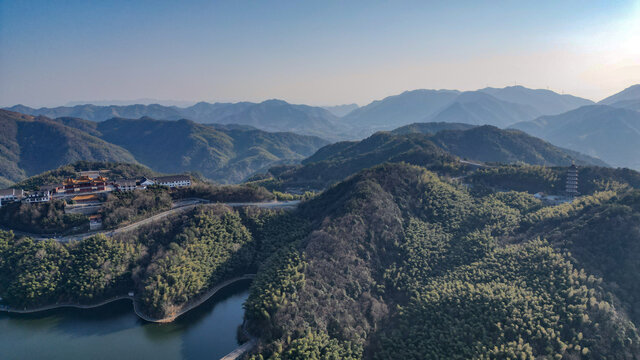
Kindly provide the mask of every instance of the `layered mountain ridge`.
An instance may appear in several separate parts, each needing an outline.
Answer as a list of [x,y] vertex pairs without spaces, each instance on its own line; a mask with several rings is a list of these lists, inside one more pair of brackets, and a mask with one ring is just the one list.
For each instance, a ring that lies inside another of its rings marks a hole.
[[7,150],[2,152],[0,175],[5,178],[5,183],[19,181],[29,176],[79,160],[141,163],[156,171],[169,173],[198,172],[210,179],[224,183],[240,181],[254,172],[275,164],[296,162],[310,155],[328,142],[320,138],[289,133],[270,133],[250,127],[228,126],[213,126],[198,124],[188,120],[165,121],[148,118],[132,119],[113,118],[102,122],[95,122],[69,117],[50,119],[43,116],[36,117],[0,110],[0,125],[3,129],[0,144]]

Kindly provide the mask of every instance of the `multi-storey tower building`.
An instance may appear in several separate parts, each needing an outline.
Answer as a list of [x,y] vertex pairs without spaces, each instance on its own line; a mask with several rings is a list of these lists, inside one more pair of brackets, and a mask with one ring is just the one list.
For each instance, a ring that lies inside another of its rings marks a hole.
[[573,197],[578,195],[579,194],[578,189],[578,168],[573,164],[569,168],[567,172],[567,175],[566,186],[565,190],[568,195]]

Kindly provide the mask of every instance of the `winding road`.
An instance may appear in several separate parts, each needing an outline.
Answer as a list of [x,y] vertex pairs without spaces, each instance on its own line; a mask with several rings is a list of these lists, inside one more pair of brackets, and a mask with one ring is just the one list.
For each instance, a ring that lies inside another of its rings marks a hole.
[[78,234],[56,237],[52,234],[45,235],[29,233],[25,232],[8,229],[12,231],[17,235],[30,237],[36,240],[44,240],[53,239],[59,242],[66,242],[82,240],[91,236],[102,234],[106,236],[112,236],[121,233],[130,231],[157,221],[170,215],[188,211],[200,205],[223,205],[233,207],[245,207],[278,208],[295,208],[300,202],[299,200],[287,201],[257,202],[243,202],[213,203],[204,199],[194,199],[181,200],[175,203],[171,209],[122,227],[108,231],[92,231]]

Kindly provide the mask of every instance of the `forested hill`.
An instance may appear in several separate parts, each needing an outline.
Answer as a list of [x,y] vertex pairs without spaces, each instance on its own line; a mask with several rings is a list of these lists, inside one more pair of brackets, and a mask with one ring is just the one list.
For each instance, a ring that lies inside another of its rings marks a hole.
[[[171,317],[221,282],[248,273],[257,273],[244,307],[248,330],[260,340],[248,358],[255,360],[352,359],[637,359],[640,352],[639,317],[640,289],[638,278],[640,250],[640,183],[638,173],[612,169],[590,176],[603,190],[557,206],[548,205],[526,192],[495,190],[472,182],[470,189],[451,182],[422,167],[395,162],[360,171],[289,212],[255,208],[233,209],[217,203],[178,213],[145,227],[109,238],[100,235],[76,242],[36,241],[0,231],[0,295],[3,305],[29,308],[64,302],[91,304],[135,290],[138,309],[151,318]],[[551,173],[537,177],[526,167],[508,166],[485,169],[485,182],[508,173],[518,186],[525,178],[539,187],[554,180]],[[174,194],[191,198],[192,188]]]
[[199,172],[204,176],[217,182],[228,183],[238,182],[257,171],[275,164],[296,162],[310,155],[328,142],[320,138],[289,133],[270,133],[247,126],[209,126],[185,120],[165,121],[143,118],[135,120],[116,118],[101,122],[94,122],[76,118],[58,118],[54,120],[42,116],[36,117],[0,110],[0,125],[4,129],[0,136],[0,144],[5,150],[0,155],[0,177],[5,178],[4,185],[21,180],[29,176],[80,160],[125,162],[143,164],[156,171],[167,173]]
[[[527,192],[533,194],[539,192],[560,195],[564,192],[567,174],[567,167],[552,167],[525,165],[506,165],[483,168],[473,172],[467,176],[465,181],[474,185],[477,191],[485,187],[498,191],[513,190]],[[640,172],[624,168],[617,168],[588,166],[578,168],[578,190],[580,194],[590,195],[596,192],[629,187],[640,190]]]
[[304,359],[308,358],[373,359],[464,359],[516,358],[637,359],[640,349],[636,309],[640,297],[637,276],[640,246],[638,190],[599,193],[558,207],[547,207],[528,193],[501,192],[479,195],[447,183],[425,169],[404,164],[386,164],[359,173],[303,205],[299,212],[312,222],[307,236],[278,252],[260,269],[245,307],[251,330],[261,337],[261,345],[252,359]]
[[270,133],[253,128],[245,129],[228,129],[211,127],[186,120],[172,121],[163,121],[146,118],[136,120],[124,119],[113,119],[95,124],[103,139],[128,149],[142,163],[158,171],[170,173],[178,173],[186,171],[196,171],[211,179],[220,182],[239,182],[256,171],[275,163],[299,161],[327,142],[319,138],[288,133]]
[[42,116],[36,117],[0,110],[0,188],[32,175],[64,165],[78,160],[123,162],[136,163],[136,158],[127,150],[119,146],[105,141],[91,134],[60,123]]
[[269,171],[275,178],[267,181],[273,182],[275,187],[308,187],[314,189],[321,189],[330,184],[340,181],[353,174],[363,169],[387,162],[405,162],[443,171],[455,166],[456,158],[442,150],[422,134],[396,135],[386,132],[379,132],[359,142],[340,142],[321,149],[311,157],[304,161],[304,165],[287,167],[273,167]]
[[466,130],[444,131],[439,132],[432,136],[432,141],[445,150],[459,157],[487,162],[512,163],[518,162],[536,165],[562,165],[567,166],[573,163],[577,165],[589,165],[608,166],[604,161],[573,151],[557,147],[545,141],[516,130],[503,130],[487,125]]
[[[360,170],[386,162],[405,162],[416,165],[425,166],[440,173],[455,174],[460,165],[456,157],[477,161],[503,163],[525,163],[537,165],[558,165],[567,166],[573,164],[607,166],[601,161],[572,151],[559,148],[519,131],[509,130],[501,130],[492,126],[484,126],[474,127],[463,124],[424,123],[412,125],[398,129],[399,136],[388,132],[379,132],[359,142],[340,142],[325,146],[303,161],[302,165],[285,168],[276,167],[269,170],[275,179],[271,184],[278,187],[300,187],[323,188],[329,184],[339,181]],[[437,130],[451,127],[458,130]]]
[[414,133],[430,134],[434,134],[440,131],[445,130],[468,130],[478,125],[474,125],[462,123],[440,122],[424,122],[422,123],[415,123],[403,126],[391,131],[394,134],[400,135]]
[[429,122],[431,123],[417,123],[398,128],[392,132],[396,134],[421,133],[434,135],[431,140],[447,151],[457,156],[479,161],[509,163],[516,162],[522,162],[535,165],[569,165],[573,162],[579,165],[589,165],[608,166],[605,162],[593,157],[585,155],[575,151],[557,147],[540,139],[519,131],[509,130],[502,130],[492,126],[475,126],[459,123]]

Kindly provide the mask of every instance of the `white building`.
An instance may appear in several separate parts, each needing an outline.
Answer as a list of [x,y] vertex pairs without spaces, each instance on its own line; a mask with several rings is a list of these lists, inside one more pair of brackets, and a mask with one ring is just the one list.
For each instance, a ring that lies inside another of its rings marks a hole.
[[51,192],[49,191],[36,191],[30,193],[22,199],[23,202],[32,203],[34,203],[47,202],[51,200]]
[[116,188],[120,191],[132,191],[138,188],[137,181],[138,180],[132,179],[123,179],[119,180],[113,181]]
[[178,188],[191,186],[191,178],[186,175],[174,175],[172,176],[168,176],[149,178],[144,177],[138,180],[132,179],[123,179],[114,181],[114,186],[121,191],[130,191],[138,189],[145,189],[149,186],[155,185],[164,186],[171,188]]
[[153,181],[156,185],[166,186],[172,188],[188,187],[191,186],[191,178],[186,175],[175,175],[173,176],[167,176],[154,178]]

